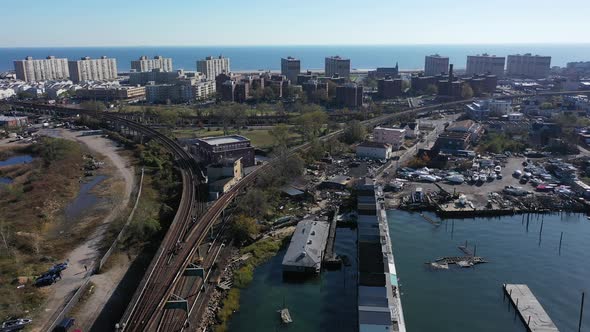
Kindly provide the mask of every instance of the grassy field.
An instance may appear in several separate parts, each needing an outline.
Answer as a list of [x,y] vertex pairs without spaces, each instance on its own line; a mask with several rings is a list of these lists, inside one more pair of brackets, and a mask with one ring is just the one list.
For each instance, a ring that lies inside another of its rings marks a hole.
[[[269,132],[269,130],[263,129],[257,129],[253,130],[241,130],[239,134],[236,130],[231,130],[229,134],[238,134],[250,139],[252,143],[256,148],[265,149],[272,147],[274,139]],[[223,131],[219,130],[193,129],[180,129],[172,131],[174,135],[179,138],[215,137],[223,135]],[[290,135],[293,145],[301,143],[301,138],[299,134],[295,133],[291,133]]]

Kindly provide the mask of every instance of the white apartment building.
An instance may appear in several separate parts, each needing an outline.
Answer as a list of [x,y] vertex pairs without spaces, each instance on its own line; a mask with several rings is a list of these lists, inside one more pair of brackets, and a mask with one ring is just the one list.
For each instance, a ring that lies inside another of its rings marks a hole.
[[202,60],[197,60],[197,71],[205,75],[207,80],[214,80],[219,75],[223,73],[228,74],[230,73],[230,59],[220,56],[216,58],[209,56]]
[[49,56],[45,59],[34,59],[29,56],[22,60],[18,60],[14,61],[14,65],[17,79],[29,82],[64,79],[69,77],[68,59],[64,58],[56,58],[53,56]]
[[350,78],[350,59],[343,58],[339,56],[325,57],[325,77],[332,77],[336,75],[336,73],[339,77]]
[[498,115],[506,115],[513,112],[512,104],[510,100],[503,100],[487,99],[485,100],[477,100],[470,104],[466,105],[466,113],[471,117],[478,120],[487,119],[491,114]]
[[392,154],[392,149],[391,145],[385,143],[369,142],[364,142],[356,146],[356,158],[366,158],[371,159],[386,160],[390,158]]
[[173,71],[172,58],[165,58],[161,56],[156,56],[152,59],[150,59],[146,56],[142,56],[137,60],[131,61],[131,68],[137,72],[149,72],[153,69],[159,69],[165,72],[169,72]]
[[406,130],[398,128],[385,128],[378,126],[373,131],[373,140],[378,143],[385,143],[391,145],[392,150],[399,150],[403,145],[406,134]]
[[484,74],[490,73],[499,77],[504,77],[505,57],[498,57],[494,55],[482,54],[484,55],[467,56],[467,62],[466,73],[467,75]]
[[425,56],[425,61],[424,76],[435,76],[441,74],[447,74],[449,66],[449,57],[444,57],[437,54],[433,55]]
[[76,61],[69,61],[68,64],[71,80],[75,83],[89,81],[95,81],[112,80],[117,78],[117,68],[116,59],[103,56],[99,59],[92,59],[89,57],[84,57]]
[[529,53],[522,55],[518,54],[516,55],[508,55],[507,62],[507,75],[512,77],[529,78],[545,78],[549,75],[551,63],[551,57],[547,56],[533,55]]
[[200,82],[196,82],[193,86],[193,95],[195,99],[200,100],[205,99],[212,95],[216,92],[216,82],[214,81],[198,81]]

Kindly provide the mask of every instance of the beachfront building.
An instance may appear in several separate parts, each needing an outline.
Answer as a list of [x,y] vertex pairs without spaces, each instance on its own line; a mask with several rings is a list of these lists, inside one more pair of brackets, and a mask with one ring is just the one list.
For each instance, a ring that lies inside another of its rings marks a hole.
[[341,77],[348,79],[350,76],[350,59],[343,58],[339,56],[331,56],[325,58],[325,77],[332,77],[336,76]]
[[14,61],[14,65],[17,79],[27,82],[32,82],[50,80],[60,80],[69,78],[68,60],[65,58],[57,58],[54,56],[49,56],[45,59],[34,59],[29,56],[22,60],[18,60]]
[[223,74],[230,74],[230,59],[220,55],[219,57],[215,57],[209,56],[202,60],[197,60],[197,71],[205,75],[206,80],[215,80],[218,75]]
[[437,54],[433,55],[429,55],[425,57],[425,64],[424,75],[427,76],[445,75],[448,73],[449,63],[449,58]]
[[300,60],[290,56],[286,58],[281,58],[281,75],[285,76],[294,85],[297,81],[297,76],[300,74],[301,68]]
[[549,74],[551,63],[551,57],[547,56],[533,55],[529,53],[521,55],[519,54],[513,55],[508,55],[507,62],[507,75],[511,77],[537,79],[546,78]]
[[164,72],[169,72],[173,70],[172,63],[172,58],[165,58],[161,56],[156,56],[152,59],[150,59],[146,56],[142,56],[137,60],[131,61],[131,69],[137,72],[149,72],[155,69],[159,69]]
[[92,59],[89,57],[83,57],[79,60],[71,61],[68,62],[68,66],[71,80],[75,83],[90,81],[96,81],[113,80],[117,78],[117,66],[116,59],[103,56],[98,59]]
[[495,75],[498,77],[504,77],[505,57],[498,57],[494,55],[482,54],[483,55],[467,56],[467,60],[466,75],[471,76],[479,74],[490,74]]

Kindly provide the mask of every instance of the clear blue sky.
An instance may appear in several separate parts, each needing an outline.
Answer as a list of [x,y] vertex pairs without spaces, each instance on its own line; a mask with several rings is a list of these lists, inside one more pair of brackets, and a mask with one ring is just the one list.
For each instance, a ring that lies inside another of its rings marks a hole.
[[39,46],[211,45],[280,45],[347,44],[479,44],[512,43],[589,43],[588,22],[590,0],[308,0],[102,0],[98,1],[84,0],[0,0],[2,9],[0,47]]

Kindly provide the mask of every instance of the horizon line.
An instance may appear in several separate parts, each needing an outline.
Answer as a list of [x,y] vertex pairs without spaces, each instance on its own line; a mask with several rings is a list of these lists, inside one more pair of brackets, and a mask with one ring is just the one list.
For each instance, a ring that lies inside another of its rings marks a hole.
[[518,45],[541,45],[545,46],[552,45],[590,45],[590,41],[586,42],[515,42],[493,43],[402,43],[396,44],[392,43],[358,44],[275,44],[217,44],[195,45],[139,45],[78,45],[55,45],[33,46],[0,46],[0,49],[38,48],[114,48],[137,47],[175,47],[179,48],[184,47],[215,47],[226,48],[249,47],[342,47],[379,46],[495,46]]

